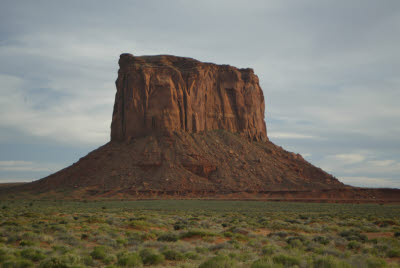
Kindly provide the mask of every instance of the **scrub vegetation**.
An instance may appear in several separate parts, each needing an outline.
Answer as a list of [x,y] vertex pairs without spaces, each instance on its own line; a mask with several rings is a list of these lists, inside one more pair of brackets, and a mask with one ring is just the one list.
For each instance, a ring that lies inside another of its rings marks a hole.
[[240,201],[163,200],[145,201],[35,201],[9,200],[0,202],[0,267],[190,267],[212,268],[225,267],[250,267],[255,268],[278,267],[400,267],[400,205],[358,204],[331,204]]

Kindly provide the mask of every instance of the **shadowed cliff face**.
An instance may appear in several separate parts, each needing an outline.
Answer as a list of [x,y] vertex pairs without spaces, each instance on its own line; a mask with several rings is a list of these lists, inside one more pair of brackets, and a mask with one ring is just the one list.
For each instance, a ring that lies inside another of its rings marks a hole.
[[193,59],[166,55],[134,57],[130,54],[121,54],[119,62],[120,67],[116,84],[117,90],[111,128],[111,141],[124,141],[153,134],[159,134],[168,135],[175,131],[183,131],[192,133],[209,130],[223,129],[240,134],[253,140],[267,140],[266,127],[264,119],[264,97],[257,78],[252,69],[240,69],[230,66],[199,62]]

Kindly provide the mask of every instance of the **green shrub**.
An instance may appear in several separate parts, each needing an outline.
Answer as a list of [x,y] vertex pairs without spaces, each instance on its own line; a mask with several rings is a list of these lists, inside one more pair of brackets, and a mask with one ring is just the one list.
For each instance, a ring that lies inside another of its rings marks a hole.
[[186,228],[188,223],[187,221],[177,221],[173,226],[174,230],[181,230]]
[[196,260],[200,259],[200,256],[195,252],[190,251],[188,252],[187,252],[184,254],[185,258],[192,260]]
[[281,264],[274,264],[272,260],[268,258],[265,258],[257,260],[256,261],[252,263],[251,268],[276,268],[283,267],[283,265]]
[[88,234],[83,233],[82,235],[81,233],[81,239],[84,240],[85,240],[89,238]]
[[323,236],[317,236],[312,239],[315,242],[325,245],[329,244],[330,240],[327,238]]
[[223,235],[225,237],[229,237],[230,238],[234,236],[235,235],[231,232],[227,231],[228,232],[224,232]]
[[139,254],[137,253],[126,253],[118,256],[118,260],[117,264],[120,266],[127,267],[141,267],[143,264],[142,260]]
[[28,240],[21,240],[19,244],[21,246],[31,246],[35,245],[35,242]]
[[94,266],[94,262],[93,258],[89,255],[84,256],[82,258],[82,262],[87,266]]
[[287,241],[288,245],[292,248],[300,248],[304,245],[303,244],[302,240],[297,237],[291,237],[287,239]]
[[162,253],[165,257],[165,259],[169,260],[178,261],[182,260],[186,257],[183,254],[174,250],[165,250],[167,251],[163,251]]
[[245,262],[250,260],[253,259],[253,255],[251,253],[247,252],[243,252],[239,253],[230,253],[228,256],[233,259],[237,260],[241,262]]
[[282,238],[284,238],[288,236],[288,233],[284,231],[279,231],[281,232],[276,232],[268,234],[268,237],[272,237],[276,236]]
[[385,260],[379,258],[371,257],[366,260],[366,262],[367,268],[383,268],[387,266],[387,264]]
[[141,230],[146,229],[146,227],[149,227],[150,225],[147,221],[139,220],[133,220],[129,222],[129,226],[133,228]]
[[165,259],[164,255],[158,254],[159,253],[154,250],[150,249],[145,248],[147,249],[142,249],[139,254],[142,259],[143,263],[146,265],[155,265],[163,263]]
[[317,257],[313,262],[313,267],[316,268],[334,268],[338,267],[338,263],[336,259],[332,256],[325,256],[321,257]]
[[393,258],[400,257],[400,249],[398,248],[392,248],[388,250],[386,254],[388,256],[386,257]]
[[181,234],[180,238],[189,238],[198,236],[200,237],[215,236],[217,235],[208,231],[200,230],[191,230],[187,232]]
[[278,264],[281,264],[285,266],[291,266],[298,265],[300,264],[300,260],[295,257],[286,255],[284,254],[280,254],[273,257],[273,261]]
[[118,259],[114,256],[116,255],[107,255],[102,261],[104,262],[102,263],[109,264],[116,261]]
[[347,248],[350,249],[357,250],[361,248],[361,244],[359,242],[355,241],[351,241],[347,244]]
[[52,247],[54,251],[58,252],[56,253],[64,254],[71,251],[71,249],[63,245],[56,245]]
[[31,260],[35,262],[38,261],[40,261],[46,258],[46,256],[42,251],[30,248],[29,248],[22,250],[20,253],[23,258]]
[[352,240],[360,242],[364,242],[368,240],[367,236],[363,234],[362,234],[358,231],[351,229],[350,230],[346,230],[339,233],[339,235],[346,239],[346,240],[350,241]]
[[65,255],[54,257],[50,259],[45,260],[41,263],[40,267],[51,268],[57,268],[72,267],[76,267],[80,262],[80,257],[76,255],[70,254],[66,254],[68,255]]
[[351,267],[351,265],[345,263],[339,260],[332,256],[320,256],[322,257],[317,257],[313,262],[313,267],[316,268],[335,268],[339,267],[343,268],[347,267]]
[[215,257],[214,257],[202,263],[199,267],[200,268],[232,268],[237,267],[237,265],[235,261],[228,257],[226,256],[220,255]]
[[271,245],[268,245],[264,246],[261,250],[262,255],[272,255],[277,250],[275,246]]
[[15,260],[10,260],[6,261],[2,264],[2,268],[25,268],[34,267],[34,265],[32,261],[28,260],[24,260],[14,259]]
[[64,259],[57,257],[53,257],[53,258],[46,260],[41,263],[39,267],[42,268],[69,268],[70,266]]
[[10,258],[12,256],[9,256],[8,250],[1,248],[0,249],[0,263],[1,263]]
[[161,241],[170,242],[174,242],[178,241],[179,237],[175,234],[171,233],[167,233],[162,235],[156,240]]
[[96,246],[90,254],[93,259],[97,259],[102,260],[106,259],[107,255],[106,248],[102,246]]
[[209,248],[205,247],[197,247],[195,248],[196,252],[197,252],[201,254],[205,254],[205,253],[209,252]]

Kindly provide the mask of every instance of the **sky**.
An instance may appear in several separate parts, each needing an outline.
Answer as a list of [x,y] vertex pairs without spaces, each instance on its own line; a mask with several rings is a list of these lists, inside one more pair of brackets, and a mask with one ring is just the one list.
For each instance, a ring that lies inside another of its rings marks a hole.
[[266,101],[266,119],[268,135],[271,141],[290,151],[302,154],[305,159],[335,176],[344,183],[355,186],[400,188],[400,29],[400,1],[396,0],[257,0],[241,1],[231,0],[107,1],[103,0],[33,1],[1,0],[0,8],[0,182],[30,181],[42,178],[77,161],[91,151],[109,141],[119,55],[123,53],[138,55],[168,54],[191,57],[203,61],[232,65],[240,68],[251,67],[259,77]]

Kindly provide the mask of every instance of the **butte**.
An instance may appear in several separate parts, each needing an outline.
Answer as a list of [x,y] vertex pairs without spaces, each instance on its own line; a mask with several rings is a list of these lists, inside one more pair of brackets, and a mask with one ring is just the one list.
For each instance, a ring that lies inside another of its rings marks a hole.
[[360,199],[370,198],[370,192],[346,186],[331,175],[307,162],[301,155],[288,152],[269,141],[264,119],[265,103],[258,77],[251,68],[241,69],[226,65],[200,62],[194,59],[167,55],[149,56],[135,56],[123,53],[120,57],[115,100],[111,126],[111,138],[108,143],[91,152],[76,163],[45,178],[17,187],[11,190],[33,194],[37,197],[60,196],[67,198],[124,198],[128,199],[161,198],[286,199],[317,200],[324,199],[353,199],[356,194]]

